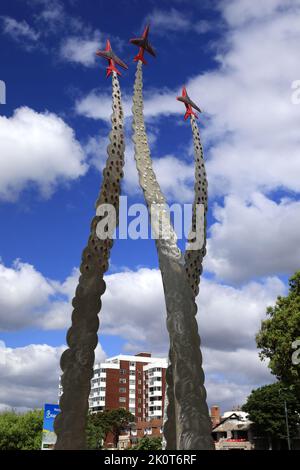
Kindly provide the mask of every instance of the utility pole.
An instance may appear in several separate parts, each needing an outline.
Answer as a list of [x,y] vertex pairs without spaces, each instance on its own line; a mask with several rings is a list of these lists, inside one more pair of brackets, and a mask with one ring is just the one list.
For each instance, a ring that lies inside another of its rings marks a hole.
[[286,423],[287,439],[288,446],[288,450],[291,450],[291,444],[289,428],[288,415],[288,413],[286,399],[284,399],[285,418]]

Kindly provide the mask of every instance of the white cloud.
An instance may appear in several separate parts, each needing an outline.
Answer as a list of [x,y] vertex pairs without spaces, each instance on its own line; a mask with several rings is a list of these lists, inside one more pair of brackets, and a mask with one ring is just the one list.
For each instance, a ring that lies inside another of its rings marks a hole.
[[[208,147],[206,154],[208,158],[207,168],[209,178],[210,196],[237,193],[246,197],[255,191],[267,192],[281,187],[294,191],[300,191],[298,147],[300,143],[299,129],[300,121],[300,107],[291,103],[291,83],[299,77],[297,61],[300,33],[300,3],[276,1],[264,3],[264,11],[269,11],[269,15],[263,16],[261,6],[249,0],[242,2],[222,2],[223,13],[229,27],[221,43],[222,48],[216,57],[218,68],[214,71],[209,71],[187,81],[187,86],[190,96],[209,113],[203,120],[207,124],[203,132],[203,141]],[[175,98],[179,90],[152,90],[150,95],[145,95],[145,117],[182,113],[182,108]],[[111,104],[110,97],[94,91],[76,103],[77,113],[96,119],[108,119],[111,113]],[[131,104],[129,97],[124,96],[125,114],[129,117]],[[231,17],[241,9],[243,14],[239,22]]]
[[7,267],[0,263],[0,330],[5,331],[15,330],[33,326],[48,329],[56,329],[63,328],[70,322],[71,310],[71,299],[74,294],[79,271],[74,271],[73,274],[62,283],[55,281],[46,278],[31,265],[17,260],[12,267]]
[[223,284],[219,284],[214,281],[210,281],[206,279],[202,279],[200,287],[200,293],[197,300],[199,324],[203,345],[212,349],[224,351],[238,351],[238,349],[255,349],[255,336],[260,327],[261,320],[265,318],[266,311],[266,307],[274,303],[278,295],[283,295],[285,292],[285,285],[276,277],[271,277],[259,282],[250,282],[238,288]]
[[237,196],[231,195],[226,198],[224,207],[216,205],[214,209],[214,216],[217,220],[210,228],[210,237],[208,241],[208,255],[206,259],[206,268],[215,273],[218,277],[230,282],[242,281],[253,277],[270,275],[274,273],[289,274],[299,269],[300,261],[299,233],[300,229],[300,202],[288,199],[283,199],[278,203],[256,192],[247,202]]
[[[194,166],[193,162],[189,163],[179,159],[172,155],[167,155],[157,158],[158,151],[155,146],[156,140],[156,136],[152,133],[148,131],[148,138],[151,147],[155,147],[152,152],[153,158],[153,166],[159,183],[163,192],[169,201],[184,202],[193,202]],[[138,181],[138,177],[134,155],[134,146],[131,140],[131,136],[128,131],[124,131],[127,136],[125,152],[124,181],[124,190],[126,194],[131,194],[142,193]],[[108,136],[102,136],[99,138],[91,137],[87,142],[85,146],[85,151],[90,158],[90,162],[100,170],[104,168],[106,162],[107,154],[106,150],[109,142]]]
[[16,348],[1,347],[1,353],[3,360],[0,364],[1,385],[0,396],[0,403],[13,407],[26,407],[31,408],[42,407],[44,403],[56,403],[58,399],[58,381],[60,370],[59,365],[60,357],[65,347],[54,347],[44,344],[32,344],[24,347]]
[[[240,288],[223,285],[202,278],[198,301],[198,314],[199,330],[202,342],[203,364],[206,376],[206,385],[208,392],[208,401],[210,405],[218,403],[224,410],[243,403],[251,390],[274,380],[265,363],[260,362],[255,343],[255,335],[259,329],[261,320],[265,317],[266,307],[274,303],[277,296],[285,293],[285,285],[277,278],[269,278],[262,282],[251,282]],[[143,268],[135,272],[130,271],[107,276],[107,290],[103,298],[103,309],[101,317],[102,334],[120,335],[127,340],[125,350],[131,354],[143,349],[150,350],[156,355],[167,356],[168,335],[166,328],[166,315],[160,271]]]
[[[182,92],[178,89],[176,93],[165,89],[160,90],[154,90],[150,93],[145,90],[144,97],[144,114],[146,118],[152,118],[157,117],[160,115],[169,115],[175,113],[182,113],[182,105],[176,100],[176,96]],[[106,94],[98,90],[92,90],[88,95],[76,101],[75,106],[76,112],[80,115],[94,119],[100,119],[105,121],[109,120],[112,113],[112,103],[111,94]],[[132,97],[126,94],[122,93],[122,103],[125,117],[130,117],[132,114]]]
[[[237,193],[246,196],[258,190],[265,192],[282,187],[294,191],[300,191],[298,150],[300,142],[299,130],[300,120],[300,107],[291,103],[291,85],[294,80],[299,79],[297,60],[300,35],[300,2],[266,1],[263,6],[250,0],[234,1],[220,3],[228,27],[216,56],[218,66],[215,70],[203,73],[187,81],[187,87],[190,97],[210,114],[202,117],[206,126],[203,132],[203,140],[207,147],[209,186],[211,195]],[[182,106],[174,99],[179,90],[153,91],[145,100],[145,115],[153,116],[182,113]],[[264,16],[263,12],[270,12]]]
[[188,14],[184,13],[173,8],[168,10],[164,10],[156,9],[149,14],[146,18],[143,23],[146,24],[150,23],[151,29],[151,33],[159,35],[165,36],[169,33],[175,33],[179,31],[184,32],[195,32],[201,34],[207,32],[210,28],[210,23],[204,20],[197,21],[197,19],[193,18]]
[[103,42],[102,35],[99,31],[95,31],[92,37],[86,37],[74,36],[68,37],[62,42],[60,50],[60,54],[63,59],[70,62],[78,63],[85,66],[90,67],[96,65],[96,51],[103,46]]
[[71,128],[58,116],[50,112],[39,113],[27,107],[16,109],[13,116],[8,118],[3,116],[0,117],[0,152],[2,157],[0,163],[0,199],[15,200],[18,196],[28,185],[33,184],[38,188],[42,195],[46,197],[50,196],[59,182],[76,179],[84,174],[88,168],[84,162],[84,153]]
[[[204,358],[204,366],[210,392],[209,400],[211,404],[222,397],[225,392],[223,385],[227,380],[227,391],[224,400],[224,406],[235,402],[238,396],[237,389],[242,397],[257,385],[261,385],[272,379],[265,364],[260,363],[255,344],[255,336],[265,315],[266,307],[273,304],[277,296],[285,293],[285,287],[278,278],[269,278],[261,282],[251,282],[239,288],[218,284],[203,278],[198,299],[198,320]],[[107,289],[102,299],[100,334],[121,336],[127,343],[125,350],[134,353],[142,349],[151,350],[155,355],[166,356],[168,347],[168,336],[166,326],[166,315],[163,289],[160,272],[156,269],[140,268],[139,270],[119,272],[106,276]],[[44,329],[66,328],[70,326],[72,308],[71,304],[78,278],[77,269],[63,283],[46,279],[31,266],[24,264],[18,264],[10,269],[2,267],[0,272],[1,282],[0,300],[2,316],[1,323],[2,329],[36,326]],[[31,384],[38,386],[43,360],[38,366],[37,379],[30,378],[35,373],[29,360],[29,368],[24,366],[20,379],[23,384],[28,374]],[[55,352],[52,348],[44,346],[41,351],[51,355],[50,365],[58,360],[61,350]],[[26,354],[36,360],[35,347],[20,348],[20,354]],[[31,400],[27,399],[22,402],[22,406],[30,406],[39,396],[33,389]],[[99,349],[96,360],[101,360],[103,352]],[[9,403],[3,398],[0,394],[0,403]],[[8,361],[2,357],[0,367]],[[12,376],[17,377],[18,368]],[[4,347],[3,341],[0,346]]]
[[3,33],[9,36],[14,40],[18,42],[22,42],[24,46],[29,47],[35,43],[39,38],[40,34],[33,29],[25,20],[18,21],[11,17],[5,16],[1,17],[3,25],[2,28]]
[[281,9],[295,7],[300,4],[299,0],[265,0],[260,6],[256,2],[252,2],[248,0],[227,0],[221,2],[221,9],[226,20],[229,24],[234,26],[241,25],[254,20],[265,20],[266,17],[275,13],[281,13]]
[[[277,0],[265,2],[261,5],[250,0],[220,2],[221,11],[227,23],[227,29],[218,50],[216,69],[187,80],[187,88],[192,99],[210,114],[202,117],[205,126],[202,132],[203,140],[206,147],[207,169],[210,201],[217,196],[226,198],[222,209],[220,201],[215,212],[217,223],[213,226],[212,239],[209,243],[210,251],[209,266],[216,274],[229,280],[239,281],[261,275],[272,275],[279,272],[290,273],[299,267],[298,240],[298,206],[297,195],[300,191],[300,161],[299,157],[300,137],[300,107],[292,103],[292,81],[299,79],[298,46],[300,39],[300,2]],[[145,99],[145,113],[147,117],[181,113],[181,106],[174,98],[179,90],[152,91]],[[87,105],[80,110],[87,116],[96,117],[100,106],[95,92],[77,104]],[[276,190],[289,192],[290,201],[273,204],[264,199],[264,195],[270,197]],[[232,207],[228,201],[239,201],[239,217],[235,205],[234,215],[228,212]],[[102,118],[108,112],[104,107],[97,115]],[[255,203],[252,194],[257,194]],[[285,228],[280,220],[288,224]],[[227,221],[234,222],[234,228]]]
[[[212,349],[224,351],[234,351],[240,349],[255,349],[254,337],[260,326],[260,322],[265,316],[266,307],[274,302],[277,296],[284,293],[285,288],[282,282],[276,277],[267,279],[262,282],[252,282],[238,288],[220,284],[202,278],[200,292],[198,299],[200,332],[204,346]],[[167,335],[165,323],[165,308],[162,283],[159,270],[142,268],[137,271],[129,271],[112,274],[106,277],[107,289],[103,299],[103,307],[101,317],[101,325],[103,333],[120,334],[128,341],[134,344],[142,341],[145,347],[154,350],[158,353],[162,353],[165,349]]]
[[173,201],[180,202],[193,202],[194,192],[193,188],[194,184],[195,172],[194,166],[171,155],[155,159],[153,161],[154,170],[157,176],[158,181],[166,197]]
[[[255,334],[265,313],[266,307],[274,302],[276,296],[284,293],[284,285],[278,278],[272,277],[260,282],[251,282],[239,288],[218,284],[203,278],[198,301],[201,332],[205,346],[219,350],[232,350],[253,347]],[[101,311],[101,332],[107,334],[122,335],[128,342],[143,341],[145,346],[154,349],[158,352],[163,350],[166,339],[165,314],[165,306],[160,272],[155,269],[141,268],[136,271],[124,271],[106,275],[107,288],[103,298],[103,305]],[[0,294],[1,329],[5,330],[36,326],[47,329],[68,328],[71,320],[71,300],[74,294],[78,280],[78,269],[74,271],[63,283],[47,279],[32,266],[18,261],[11,269],[0,264],[1,289]]]
[[0,263],[0,306],[1,318],[0,327],[2,330],[11,329],[16,329],[26,325],[32,325],[40,315],[40,311],[47,302],[49,297],[54,294],[55,290],[51,283],[44,278],[40,273],[35,270],[33,266],[16,261],[11,269]]
[[261,386],[275,381],[275,377],[270,374],[266,363],[260,361],[256,350],[240,349],[233,351],[221,351],[205,348],[203,348],[203,362],[206,378],[205,384],[207,391],[209,406],[220,404],[223,411],[229,410],[236,406],[241,405],[245,402],[251,391]]
[[[8,407],[13,407],[18,409],[43,407],[44,403],[57,403],[58,399],[58,384],[59,376],[61,372],[59,363],[62,352],[66,349],[66,346],[53,347],[45,344],[31,344],[25,347],[11,348],[7,347],[2,343],[0,346],[0,353],[2,360],[0,364],[1,387],[0,392],[0,408],[4,409]],[[105,359],[105,354],[99,344],[96,351],[97,360],[101,361]]]

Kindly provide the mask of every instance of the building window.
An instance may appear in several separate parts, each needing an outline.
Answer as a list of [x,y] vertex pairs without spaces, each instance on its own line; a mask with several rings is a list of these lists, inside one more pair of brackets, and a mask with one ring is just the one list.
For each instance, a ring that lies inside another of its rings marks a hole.
[[119,397],[119,402],[121,403],[125,403],[126,401],[126,397]]
[[102,382],[106,382],[106,378],[100,378],[101,383]]
[[124,387],[120,387],[119,390],[120,393],[126,393],[126,388]]
[[130,375],[133,376],[135,376],[135,371],[130,371]]
[[153,396],[155,397],[150,397],[150,402],[153,401],[162,401],[162,396]]
[[120,378],[119,381],[119,383],[125,384],[126,382],[126,378]]
[[142,392],[142,390],[140,389],[138,389],[138,394],[141,394]]
[[142,411],[142,409],[140,408],[138,408],[138,413],[141,413]]
[[138,402],[139,404],[143,401],[142,400],[141,398],[138,398]]
[[138,384],[141,385],[142,383],[142,381],[140,380],[138,380]]
[[127,371],[125,370],[127,369],[120,369],[120,373],[121,375],[125,375]]
[[130,362],[130,366],[133,366],[131,367],[135,366],[135,362]]

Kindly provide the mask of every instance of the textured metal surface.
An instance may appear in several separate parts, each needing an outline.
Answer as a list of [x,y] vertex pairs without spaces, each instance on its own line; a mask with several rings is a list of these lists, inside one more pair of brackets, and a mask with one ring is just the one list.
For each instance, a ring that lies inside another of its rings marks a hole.
[[[194,262],[199,263],[199,257],[190,264],[190,257],[186,254],[187,266],[185,259],[177,245],[177,239],[170,220],[168,213],[165,209],[165,200],[153,170],[151,157],[146,132],[143,114],[142,75],[142,63],[138,61],[134,88],[133,107],[133,138],[135,146],[135,158],[140,182],[148,207],[154,231],[163,236],[156,241],[164,289],[167,313],[167,326],[170,340],[169,365],[166,376],[168,405],[167,410],[167,418],[164,428],[164,434],[167,449],[214,449],[211,434],[211,425],[206,402],[206,392],[204,386],[204,378],[197,321],[195,317],[197,310],[195,299],[195,283],[189,279],[188,274],[199,276],[200,271]],[[162,217],[163,230],[158,230],[156,226],[157,220]],[[199,278],[196,282],[198,288]],[[164,238],[167,233],[169,238]]]
[[[206,252],[206,215],[208,206],[207,187],[207,181],[203,153],[203,149],[201,143],[199,131],[195,117],[191,114],[191,123],[194,147],[195,169],[195,177],[193,211],[191,232],[195,233],[196,229],[196,211],[200,204],[204,204],[204,225],[203,229],[204,235],[204,242],[202,247],[197,250],[191,250],[189,244],[185,253],[185,263],[188,279],[195,296],[196,297],[199,292],[199,288],[200,276],[202,272],[202,262]],[[193,242],[193,237],[191,237],[189,241]]]
[[[63,394],[60,400],[61,413],[56,417],[54,428],[57,435],[56,450],[63,450],[72,449],[77,450],[85,448],[85,430],[90,389],[90,382],[93,374],[94,352],[98,342],[97,334],[99,325],[98,315],[101,308],[101,297],[105,290],[104,274],[108,268],[110,250],[113,244],[113,239],[101,240],[96,236],[96,227],[101,217],[95,216],[92,221],[90,235],[87,246],[83,251],[80,269],[81,274],[76,292],[72,302],[74,309],[72,315],[72,325],[67,334],[67,343],[69,347],[62,355],[61,360]],[[124,155],[123,112],[121,102],[121,93],[117,75],[113,72],[112,81],[113,113],[111,118],[112,128],[109,136],[110,143],[107,149],[108,157],[103,173],[103,180],[101,190],[96,203],[96,208],[103,203],[109,203],[115,207],[117,216],[116,225],[118,224],[120,184],[123,175]]]

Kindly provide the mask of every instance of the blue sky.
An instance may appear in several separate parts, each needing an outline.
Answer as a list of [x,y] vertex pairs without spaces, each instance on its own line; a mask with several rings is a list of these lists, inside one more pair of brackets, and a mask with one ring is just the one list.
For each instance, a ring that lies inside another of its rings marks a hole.
[[[140,34],[148,20],[151,26],[150,39],[157,52],[157,58],[148,57],[148,65],[144,67],[145,112],[154,165],[163,190],[170,202],[192,202],[193,178],[193,158],[190,125],[183,121],[183,106],[175,99],[185,83],[191,97],[205,110],[199,123],[207,164],[210,199],[208,253],[198,301],[200,331],[202,338],[209,402],[222,404],[223,408],[242,403],[251,389],[272,380],[266,366],[259,361],[254,339],[267,305],[272,304],[278,295],[286,293],[286,280],[299,266],[299,133],[300,107],[291,104],[292,82],[300,78],[297,63],[297,45],[300,38],[300,1],[267,0],[260,8],[249,0],[208,1],[176,0],[170,1],[100,0],[88,2],[51,0],[2,0],[0,14],[1,54],[2,63],[0,77],[7,85],[7,103],[0,108],[0,262],[0,338],[3,384],[0,402],[2,406],[35,406],[55,400],[59,357],[63,349],[71,312],[70,303],[75,289],[81,254],[88,238],[90,221],[101,182],[101,172],[105,159],[111,109],[110,97],[111,83],[105,77],[106,62],[95,57],[95,51],[110,38],[114,51],[130,66],[120,79],[126,119],[126,160],[123,193],[130,203],[143,201],[134,166],[130,111],[135,69],[133,58],[137,48],[129,44],[129,39]],[[163,296],[155,246],[152,240],[117,240],[113,249],[101,315],[100,342],[97,359],[123,352],[135,353],[142,349],[152,350],[153,354],[166,355],[167,349]],[[19,390],[13,398],[8,392],[11,386]]]

